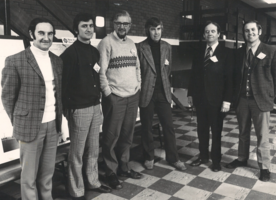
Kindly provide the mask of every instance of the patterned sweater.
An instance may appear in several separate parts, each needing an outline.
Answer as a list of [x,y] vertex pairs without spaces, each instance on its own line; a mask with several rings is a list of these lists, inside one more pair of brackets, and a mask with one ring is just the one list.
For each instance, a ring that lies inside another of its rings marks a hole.
[[117,34],[114,32],[105,37],[98,45],[98,49],[100,53],[100,59],[99,64],[101,68],[100,71],[100,80],[101,88],[105,96],[107,96],[112,93],[118,96],[122,97],[126,97],[134,95],[140,88],[141,83],[140,70],[140,64],[138,59],[136,46],[132,40],[126,37],[126,39],[122,40],[118,38]]

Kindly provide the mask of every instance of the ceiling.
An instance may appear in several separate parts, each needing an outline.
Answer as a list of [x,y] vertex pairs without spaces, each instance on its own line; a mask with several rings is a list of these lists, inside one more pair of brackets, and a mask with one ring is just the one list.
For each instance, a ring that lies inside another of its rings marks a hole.
[[245,3],[255,8],[259,11],[265,13],[270,16],[276,19],[276,0],[269,0],[273,2],[274,3],[270,4],[267,3],[263,0],[241,0]]

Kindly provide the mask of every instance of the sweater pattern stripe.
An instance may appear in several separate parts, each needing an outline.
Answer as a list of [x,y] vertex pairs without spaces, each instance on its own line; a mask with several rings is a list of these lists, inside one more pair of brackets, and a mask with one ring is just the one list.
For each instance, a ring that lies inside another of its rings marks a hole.
[[109,69],[113,69],[127,67],[136,67],[136,62],[137,58],[134,56],[117,56],[119,57],[111,58],[110,61],[108,68]]

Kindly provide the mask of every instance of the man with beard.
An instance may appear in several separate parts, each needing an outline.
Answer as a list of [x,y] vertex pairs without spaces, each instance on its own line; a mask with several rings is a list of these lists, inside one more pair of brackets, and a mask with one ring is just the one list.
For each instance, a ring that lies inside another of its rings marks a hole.
[[131,17],[127,11],[120,11],[113,16],[114,31],[103,39],[98,46],[100,54],[100,81],[103,94],[102,103],[104,119],[103,126],[103,134],[102,153],[106,168],[106,173],[107,179],[111,187],[117,189],[123,188],[118,179],[117,175],[136,179],[140,179],[143,175],[133,170],[128,166],[130,150],[130,147],[132,143],[135,123],[137,115],[138,106],[141,81],[140,78],[140,66],[135,45],[133,41],[126,36],[130,29],[131,25]]

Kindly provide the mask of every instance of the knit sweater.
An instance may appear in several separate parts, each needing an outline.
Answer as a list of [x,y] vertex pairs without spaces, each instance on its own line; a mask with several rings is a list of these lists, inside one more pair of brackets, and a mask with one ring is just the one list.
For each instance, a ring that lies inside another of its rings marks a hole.
[[100,80],[101,88],[105,96],[107,96],[112,93],[118,96],[123,97],[128,97],[134,95],[139,90],[141,85],[140,68],[140,64],[138,59],[136,46],[132,40],[126,37],[124,40],[119,39],[115,31],[105,37],[98,45],[98,49],[100,53],[100,59],[99,64],[101,68],[100,71]]
[[97,49],[90,44],[86,44],[76,40],[71,46],[66,49],[60,57],[62,58],[64,64],[63,73],[63,81],[62,85],[63,93],[63,107],[69,109],[78,109],[85,108],[99,104],[100,94],[100,89],[99,74],[95,71],[94,67],[99,60],[99,53]]

